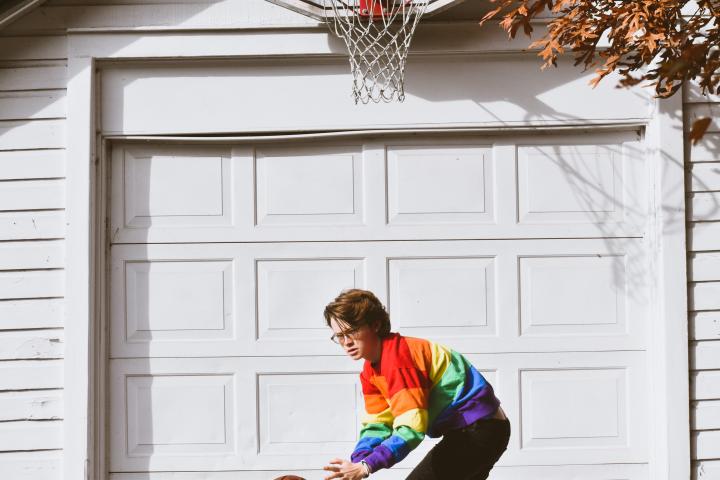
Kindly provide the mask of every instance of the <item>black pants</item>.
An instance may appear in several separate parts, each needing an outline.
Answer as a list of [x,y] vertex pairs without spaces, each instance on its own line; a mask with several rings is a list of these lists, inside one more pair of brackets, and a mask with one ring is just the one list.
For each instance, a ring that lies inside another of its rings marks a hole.
[[491,469],[507,448],[510,436],[510,423],[508,419],[491,419],[481,419],[466,427],[446,433],[440,442],[434,446],[405,480],[486,480]]

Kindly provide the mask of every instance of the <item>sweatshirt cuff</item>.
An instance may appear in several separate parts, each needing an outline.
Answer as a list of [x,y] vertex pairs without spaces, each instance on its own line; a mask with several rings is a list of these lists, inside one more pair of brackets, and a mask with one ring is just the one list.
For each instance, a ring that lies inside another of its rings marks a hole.
[[360,450],[352,453],[350,459],[352,463],[357,463],[364,459],[373,452],[371,451],[373,450]]
[[391,450],[382,444],[375,447],[374,451],[363,459],[369,465],[370,469],[374,473],[383,468],[390,468],[395,462]]

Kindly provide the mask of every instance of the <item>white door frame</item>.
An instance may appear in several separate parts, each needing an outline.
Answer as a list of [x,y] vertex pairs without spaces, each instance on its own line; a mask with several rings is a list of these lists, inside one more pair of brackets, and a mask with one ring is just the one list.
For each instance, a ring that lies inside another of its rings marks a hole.
[[[337,56],[341,54],[329,41],[324,30],[311,27],[302,33],[304,42],[288,42],[283,29],[263,31],[261,40],[256,32],[239,31],[173,32],[98,32],[79,29],[68,32],[68,72],[66,240],[66,316],[64,444],[64,479],[105,479],[104,413],[105,351],[100,321],[103,304],[104,276],[97,268],[105,264],[105,196],[100,179],[104,173],[101,159],[103,142],[98,127],[99,107],[95,76],[100,63],[168,59],[179,61],[206,58],[243,58],[274,55],[290,56],[315,55]],[[648,363],[652,386],[651,437],[649,478],[660,480],[690,479],[690,440],[685,207],[682,101],[679,94],[657,101],[645,124],[652,212],[648,234],[655,273],[654,297]],[[485,35],[475,43],[469,42],[463,46],[463,53],[517,52],[526,45],[507,41],[503,33]],[[453,46],[441,42],[426,47],[438,55],[453,50]],[[589,127],[558,120],[556,127]],[[605,122],[604,126],[628,124],[629,119]],[[502,126],[498,124],[482,126],[495,131]],[[537,128],[552,129],[553,124]]]

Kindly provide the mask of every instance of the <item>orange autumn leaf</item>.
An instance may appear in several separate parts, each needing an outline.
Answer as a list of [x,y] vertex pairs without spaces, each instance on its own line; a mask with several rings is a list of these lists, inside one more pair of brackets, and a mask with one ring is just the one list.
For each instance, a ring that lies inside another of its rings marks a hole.
[[[602,63],[595,76],[589,83],[594,87],[604,78],[613,73],[617,74],[617,88],[628,88],[641,83],[654,89],[656,98],[664,98],[675,94],[686,83],[692,81],[700,88],[702,94],[720,93],[720,54],[716,46],[720,44],[720,10],[716,0],[489,0],[495,7],[481,18],[480,24],[496,21],[513,39],[521,28],[526,35],[533,39],[527,49],[537,49],[543,63],[540,67],[557,66],[558,57],[566,53],[574,56],[576,66],[583,65],[586,70]],[[709,124],[699,120],[693,125],[692,139],[701,138]],[[536,27],[544,23],[543,30],[538,36]]]
[[707,130],[713,119],[709,117],[701,117],[694,121],[688,136],[688,138],[692,143],[694,145],[701,139]]

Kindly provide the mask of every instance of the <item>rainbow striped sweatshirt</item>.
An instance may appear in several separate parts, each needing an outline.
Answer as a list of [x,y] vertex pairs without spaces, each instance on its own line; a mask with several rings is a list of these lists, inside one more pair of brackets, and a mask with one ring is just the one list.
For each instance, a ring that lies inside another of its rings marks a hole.
[[460,354],[447,347],[424,339],[403,336],[397,332],[382,339],[381,358],[375,365],[366,360],[360,376],[365,408],[359,439],[351,455],[351,461],[355,463],[365,460],[373,472],[383,468],[389,468],[404,458],[421,442],[425,435],[435,438],[441,436],[450,430],[463,427],[478,419],[494,415],[500,403],[490,383]]

